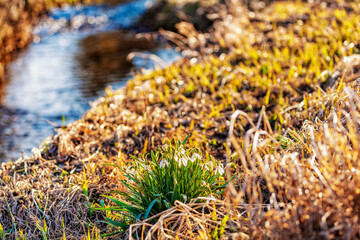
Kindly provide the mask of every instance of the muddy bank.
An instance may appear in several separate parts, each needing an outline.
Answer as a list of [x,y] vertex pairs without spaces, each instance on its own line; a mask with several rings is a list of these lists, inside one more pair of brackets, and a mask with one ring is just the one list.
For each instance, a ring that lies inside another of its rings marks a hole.
[[87,74],[84,84],[91,84],[102,83],[104,89],[108,83],[98,79],[100,78],[113,73],[124,72],[124,76],[129,70],[134,68],[134,65],[128,57],[128,54],[134,51],[142,51],[155,49],[158,45],[152,38],[145,38],[138,35],[134,36],[124,32],[118,31],[108,32],[90,36],[80,41],[81,54],[77,58],[78,62],[80,63],[81,71]]
[[177,31],[176,24],[182,21],[190,22],[195,25],[196,29],[200,31],[206,32],[211,25],[212,27],[213,19],[207,15],[216,11],[222,1],[217,0],[213,1],[200,0],[200,1],[189,0],[173,1],[161,0],[156,2],[142,17],[135,25],[136,27],[155,30],[165,29],[166,30]]

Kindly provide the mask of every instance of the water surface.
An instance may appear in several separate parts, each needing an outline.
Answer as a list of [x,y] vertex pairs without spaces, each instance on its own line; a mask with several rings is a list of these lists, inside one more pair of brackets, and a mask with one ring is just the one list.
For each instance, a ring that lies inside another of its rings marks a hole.
[[66,123],[74,121],[82,116],[89,107],[89,102],[102,95],[106,86],[111,85],[114,89],[123,86],[135,70],[141,67],[153,68],[155,63],[150,61],[137,58],[131,63],[126,62],[126,55],[131,51],[141,51],[159,56],[164,62],[169,63],[179,58],[180,54],[171,49],[160,47],[151,42],[143,42],[117,30],[127,29],[136,21],[153,2],[148,0],[140,0],[116,6],[79,6],[53,10],[50,14],[49,18],[41,22],[34,30],[34,43],[24,50],[16,60],[8,66],[6,82],[0,102],[0,161],[15,160],[21,156],[21,151],[30,155],[32,147],[37,146],[43,142],[45,138],[54,134],[53,125],[62,126],[64,116]]

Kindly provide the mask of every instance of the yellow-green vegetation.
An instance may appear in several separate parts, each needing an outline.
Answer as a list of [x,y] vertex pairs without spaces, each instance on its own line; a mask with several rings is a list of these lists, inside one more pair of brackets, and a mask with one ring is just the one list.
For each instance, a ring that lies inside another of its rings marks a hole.
[[[299,2],[277,2],[253,12],[240,4],[230,2],[226,5],[218,3],[212,8],[219,10],[210,14],[214,22],[208,33],[200,33],[189,22],[177,24],[178,33],[161,32],[182,49],[187,58],[167,68],[136,76],[123,88],[116,91],[107,90],[107,96],[97,100],[83,118],[59,130],[57,135],[48,143],[46,148],[36,152],[33,158],[3,165],[0,174],[0,219],[3,235],[14,238],[25,234],[29,238],[40,238],[46,233],[49,240],[64,237],[100,239],[99,232],[106,233],[108,226],[102,222],[115,216],[94,209],[115,206],[103,196],[115,190],[122,191],[127,190],[120,182],[131,155],[150,152],[172,139],[184,139],[190,134],[187,146],[195,147],[221,161],[226,171],[227,180],[236,174],[223,195],[205,201],[175,202],[173,207],[152,217],[133,224],[118,238],[159,239],[175,238],[184,239],[267,239],[328,239],[359,238],[360,225],[358,215],[359,210],[360,102],[360,58],[359,54],[360,32],[360,1]],[[117,164],[121,169],[106,164]],[[121,198],[114,192],[114,197]]]

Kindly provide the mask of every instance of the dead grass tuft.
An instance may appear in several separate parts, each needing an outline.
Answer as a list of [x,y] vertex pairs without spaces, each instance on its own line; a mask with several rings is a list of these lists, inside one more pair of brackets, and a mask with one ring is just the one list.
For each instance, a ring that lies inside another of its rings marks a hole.
[[[210,234],[215,240],[223,237],[225,232],[235,237],[241,237],[248,240],[248,235],[244,233],[247,224],[238,224],[245,219],[245,211],[240,206],[236,209],[230,209],[225,202],[213,199],[202,198],[191,201],[193,202],[187,204],[177,201],[174,207],[150,218],[143,222],[132,225],[125,235],[127,239],[131,236],[136,236],[140,239],[208,239]],[[152,224],[153,219],[157,219],[156,223]],[[197,201],[201,201],[204,203],[194,203]]]

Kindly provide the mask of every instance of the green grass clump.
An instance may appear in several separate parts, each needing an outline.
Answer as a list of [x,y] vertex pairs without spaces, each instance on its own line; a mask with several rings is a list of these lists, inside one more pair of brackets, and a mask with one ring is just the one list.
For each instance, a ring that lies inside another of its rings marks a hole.
[[109,224],[122,230],[126,230],[132,223],[143,220],[162,212],[174,206],[175,201],[179,201],[184,203],[188,203],[193,199],[201,197],[212,197],[221,194],[226,185],[224,178],[224,170],[221,163],[210,157],[205,158],[201,156],[201,152],[196,148],[185,149],[183,144],[177,140],[174,145],[164,145],[155,152],[151,152],[151,162],[144,156],[138,158],[134,156],[125,175],[127,179],[122,181],[128,191],[117,191],[123,198],[107,197],[117,205],[105,208],[99,208],[100,210],[113,211],[115,212],[112,217],[107,219]]

